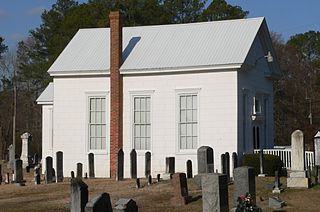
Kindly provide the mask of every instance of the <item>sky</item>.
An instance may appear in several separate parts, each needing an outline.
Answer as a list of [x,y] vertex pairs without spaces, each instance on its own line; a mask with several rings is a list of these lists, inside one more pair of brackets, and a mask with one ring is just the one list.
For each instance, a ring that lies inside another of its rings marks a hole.
[[[241,6],[243,10],[249,11],[249,18],[265,16],[270,31],[280,33],[284,40],[288,40],[294,34],[307,32],[308,30],[320,31],[320,0],[250,0],[227,0],[228,4]],[[0,0],[0,36],[5,38],[5,43],[13,50],[16,46],[17,42],[26,38],[30,30],[40,26],[41,22],[41,14],[45,9],[49,9],[57,0]],[[78,0],[79,3],[87,2],[87,0]]]

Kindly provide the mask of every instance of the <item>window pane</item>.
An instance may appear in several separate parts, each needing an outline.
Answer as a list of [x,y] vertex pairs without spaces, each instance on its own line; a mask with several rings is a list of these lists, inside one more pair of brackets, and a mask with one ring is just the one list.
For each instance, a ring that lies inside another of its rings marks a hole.
[[135,128],[134,133],[135,131],[134,137],[140,137],[141,136],[140,133],[140,125],[135,125],[134,128]]
[[150,120],[150,112],[146,112],[146,122],[148,125],[151,121]]
[[180,142],[180,148],[182,149],[186,149],[186,137],[182,136],[181,135]]
[[192,137],[187,137],[187,149],[192,149]]
[[141,137],[146,137],[146,127],[147,126],[143,125],[141,127]]
[[141,98],[141,103],[140,108],[141,106],[141,111],[145,111],[146,109],[146,102],[145,98]]
[[187,124],[187,136],[192,136],[192,124]]
[[106,111],[106,99],[104,98],[101,99],[102,107],[101,105],[102,108],[101,109],[102,111]]
[[147,98],[146,99],[146,111],[150,111],[151,110],[150,107],[150,97],[149,97]]
[[197,121],[197,110],[192,110],[192,121]]
[[141,149],[140,142],[140,138],[136,138],[134,139],[135,141],[135,149],[140,150]]
[[186,121],[186,110],[181,110],[180,115],[180,122],[185,123]]
[[193,109],[197,109],[197,97],[198,96],[194,95],[192,97],[192,103],[193,103],[192,107]]
[[180,124],[180,136],[186,136],[186,132],[187,128],[186,129],[186,124]]
[[184,96],[180,96],[180,109],[186,109],[186,97]]
[[102,145],[101,144],[101,138],[96,138],[96,149],[101,149]]
[[95,110],[95,99],[94,98],[90,98],[90,110]]
[[101,123],[104,123],[102,124],[106,123],[106,113],[105,112],[101,112]]
[[146,112],[141,112],[141,118],[140,122],[142,123],[146,123]]
[[95,137],[96,135],[96,130],[95,125],[91,125],[90,128],[90,137]]
[[192,124],[192,134],[193,136],[197,136],[198,132],[197,134],[197,124]]
[[90,123],[95,123],[96,121],[96,117],[94,116],[96,116],[95,112],[90,112]]
[[102,132],[101,136],[104,137],[106,137],[106,125],[102,125]]
[[91,138],[90,141],[90,149],[95,149],[96,148],[95,141],[96,141],[95,138]]
[[106,138],[102,138],[102,149],[106,149]]
[[146,137],[149,137],[150,139],[151,135],[151,127],[152,126],[148,125],[146,127]]
[[192,122],[192,110],[187,110],[187,122]]
[[98,98],[96,100],[96,109],[97,111],[101,111],[101,100],[102,99]]
[[101,127],[102,129],[101,125],[97,125],[96,128],[97,132],[96,130],[96,135],[97,137],[101,137],[102,134]]
[[140,112],[134,112],[134,123],[140,123]]
[[102,113],[100,112],[96,112],[96,123],[102,123]]
[[192,96],[187,96],[187,109],[192,109]]

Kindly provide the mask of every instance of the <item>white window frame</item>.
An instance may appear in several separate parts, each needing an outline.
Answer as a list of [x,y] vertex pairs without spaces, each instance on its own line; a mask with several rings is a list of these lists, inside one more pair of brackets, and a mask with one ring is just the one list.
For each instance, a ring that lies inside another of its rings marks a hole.
[[[109,96],[109,92],[95,91],[85,92],[86,96],[86,127],[85,125],[86,133],[86,149],[88,154],[91,153],[98,154],[96,155],[102,154],[104,155],[109,153],[110,149],[110,119],[109,121],[110,117],[109,103],[110,105]],[[104,149],[90,149],[90,99],[93,98],[105,98],[105,120],[106,128],[105,126],[106,132],[105,137],[106,148]]]
[[[197,149],[199,148],[200,144],[200,92],[201,88],[177,88],[176,90],[175,88],[176,96],[176,119],[175,123],[176,129],[176,154],[197,154]],[[196,147],[191,149],[184,149],[180,148],[180,101],[180,97],[185,95],[196,95],[197,97],[197,138]]]
[[[254,96],[253,99],[253,115],[261,115],[262,113],[262,107],[263,101],[261,95],[258,95],[258,94]],[[260,103],[257,106],[256,102]]]
[[[130,119],[131,139],[131,148],[136,150],[137,154],[140,155],[144,155],[146,151],[147,152],[154,152],[152,151],[153,147],[153,96],[154,90],[132,90],[134,91],[129,91],[131,101],[130,114]],[[134,122],[134,101],[136,97],[140,98],[142,97],[146,97],[150,98],[150,148],[148,149],[135,149],[135,141]]]

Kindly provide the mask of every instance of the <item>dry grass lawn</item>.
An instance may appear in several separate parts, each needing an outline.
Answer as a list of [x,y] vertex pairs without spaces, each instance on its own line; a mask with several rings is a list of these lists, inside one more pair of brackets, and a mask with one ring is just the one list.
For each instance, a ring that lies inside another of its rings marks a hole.
[[[145,179],[141,180],[142,189],[135,189],[135,180],[126,180],[118,182],[110,179],[88,179],[83,181],[89,186],[89,199],[90,199],[103,192],[109,193],[111,197],[113,206],[119,198],[132,198],[137,202],[140,212],[162,211],[190,211],[194,212],[198,211],[202,211],[202,206],[201,191],[197,189],[192,179],[188,181],[189,193],[193,198],[192,202],[185,206],[177,206],[171,205],[170,200],[172,196],[172,189],[170,181],[164,181],[148,186]],[[70,191],[70,179],[66,178],[64,183],[44,185],[46,184],[36,185],[32,182],[33,177],[33,173],[25,173],[26,186],[20,187],[13,184],[0,185],[0,211],[8,212],[19,211],[29,212],[30,211],[69,211]],[[279,196],[288,204],[280,211],[320,211],[319,203],[320,201],[320,186],[316,186],[310,189],[288,189]],[[269,187],[273,181],[272,177],[256,178],[257,190],[257,204],[265,211],[274,211],[268,207],[268,197],[273,195]],[[230,208],[234,206],[233,201],[233,185],[229,185],[229,202]],[[285,184],[285,178],[281,178],[281,182]]]

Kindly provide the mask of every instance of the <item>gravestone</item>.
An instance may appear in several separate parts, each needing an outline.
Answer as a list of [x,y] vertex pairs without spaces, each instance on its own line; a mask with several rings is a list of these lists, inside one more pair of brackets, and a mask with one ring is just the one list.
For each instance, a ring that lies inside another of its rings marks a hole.
[[232,155],[232,159],[233,169],[237,168],[238,166],[238,158],[237,153],[233,152]]
[[22,143],[21,157],[20,157],[23,162],[23,168],[27,168],[25,167],[29,166],[29,160],[28,160],[31,148],[29,147],[31,147],[30,142],[31,144],[31,137],[32,137],[30,133],[27,132],[21,135]]
[[15,164],[15,181],[16,185],[20,185],[18,186],[24,185],[23,176],[23,161],[20,159],[16,159]]
[[280,184],[280,180],[278,171],[275,171],[275,178],[274,187],[272,193],[281,193]]
[[26,172],[29,173],[30,173],[30,166],[26,166]]
[[9,154],[9,158],[8,167],[9,169],[14,170],[15,158],[15,152],[14,152],[15,150],[12,144],[10,144],[8,148]]
[[259,152],[259,158],[260,170],[260,174],[257,176],[261,177],[265,177],[266,175],[264,173],[264,165],[263,167],[264,160],[264,156],[263,149],[260,149]]
[[190,198],[188,195],[188,190],[186,174],[184,173],[176,173],[172,175],[172,178],[171,183],[173,187],[173,197],[171,200],[172,205],[186,205],[190,199]]
[[221,172],[222,174],[226,174],[226,165],[225,158],[225,154],[221,154]]
[[201,189],[201,174],[214,173],[214,157],[213,150],[211,147],[207,146],[201,146],[197,151],[198,172],[198,174],[194,176],[194,180],[199,189],[200,187]]
[[70,191],[71,197],[71,212],[83,212],[85,211],[85,207],[88,201],[88,186],[80,179],[82,178],[74,178],[72,179],[71,180],[71,193]]
[[77,163],[77,178],[82,178],[83,174],[83,167],[82,163]]
[[88,176],[86,171],[85,174],[84,179],[88,179]]
[[54,168],[52,168],[52,182],[56,182],[56,173]]
[[148,185],[151,185],[152,183],[152,176],[150,174],[148,177]]
[[89,169],[89,178],[95,178],[95,172],[94,159],[94,155],[93,153],[89,153],[88,155]]
[[71,171],[71,178],[75,178],[75,176],[74,171]]
[[211,173],[210,174],[206,174],[202,175],[202,194],[203,208],[203,212],[210,212],[214,211],[227,212],[229,211],[228,196],[228,180],[227,175],[223,174]]
[[46,165],[45,178],[45,183],[48,184],[53,182],[53,161],[52,157],[48,156],[45,161],[46,161]]
[[33,162],[34,166],[38,165],[39,161],[39,157],[37,153],[35,153],[33,157]]
[[10,182],[10,173],[6,173],[6,175],[5,184],[9,184]]
[[160,174],[157,174],[157,182],[159,183],[161,179],[160,178]]
[[112,208],[110,197],[111,196],[107,193],[103,193],[98,196],[97,196],[87,203],[85,208],[85,212],[111,212],[113,211]]
[[41,178],[40,172],[40,168],[36,167],[34,170],[34,177],[35,183],[36,185],[40,184]]
[[147,179],[148,177],[151,173],[151,154],[149,151],[145,153],[145,175]]
[[303,131],[297,130],[292,133],[291,138],[291,172],[289,172],[289,176],[287,179],[287,187],[302,188],[309,188],[310,183],[310,179],[306,177],[305,165],[305,161],[304,140],[304,136],[302,132]]
[[136,188],[140,188],[141,187],[140,182],[140,178],[136,178]]
[[269,197],[269,207],[274,209],[278,209],[283,207],[285,204],[284,200],[283,202],[279,197]]
[[130,171],[131,177],[132,179],[136,179],[137,177],[137,154],[135,149],[131,149],[133,150],[130,153]]
[[115,207],[113,210],[113,212],[138,212],[138,206],[137,206],[135,201],[131,199],[128,199],[122,198],[120,199],[116,202]]
[[173,174],[175,173],[175,157],[166,157],[166,173]]
[[256,201],[256,190],[255,179],[254,168],[252,167],[242,166],[244,167],[239,167],[234,169],[234,204],[237,205],[237,199],[242,195],[246,195],[247,191],[251,196],[252,200],[255,205]]
[[230,179],[230,156],[228,152],[226,152],[225,155],[225,168],[228,181],[229,183]]
[[56,177],[57,175],[56,179],[57,177],[57,182],[63,182],[63,177],[64,179],[63,172],[63,152],[59,151],[57,152],[56,153],[56,167],[57,173]]
[[187,169],[187,178],[192,178],[193,177],[192,166],[192,161],[190,160],[189,159],[186,163]]
[[116,177],[118,181],[123,180],[124,168],[124,153],[122,149],[120,149],[118,153],[118,158],[117,171],[117,175]]

